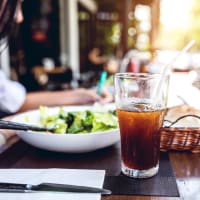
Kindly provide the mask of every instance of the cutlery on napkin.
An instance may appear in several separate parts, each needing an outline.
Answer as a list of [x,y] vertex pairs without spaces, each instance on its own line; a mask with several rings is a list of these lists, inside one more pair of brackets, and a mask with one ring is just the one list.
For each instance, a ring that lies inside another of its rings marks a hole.
[[42,183],[37,185],[27,184],[12,183],[0,182],[0,192],[17,192],[15,193],[22,192],[34,192],[38,191],[60,192],[68,192],[87,193],[99,193],[103,195],[110,195],[111,193],[111,191],[103,188],[103,189],[95,187],[91,187],[74,185],[65,184],[47,183]]
[[[62,169],[58,168],[38,169],[12,169],[0,169],[0,182],[9,183],[19,183],[24,184],[28,183],[32,185],[38,185],[41,183],[53,183],[60,184],[58,183],[73,185],[79,185],[89,187],[102,188],[104,180],[105,174],[105,170],[101,170],[75,169]],[[34,191],[32,192],[0,192],[0,199],[5,200],[3,199],[10,200],[28,200],[26,199],[33,200],[56,200],[54,199],[64,200],[68,199],[73,200],[87,199],[88,200],[101,200],[101,193],[93,193],[71,192],[51,192],[47,191],[47,192]]]

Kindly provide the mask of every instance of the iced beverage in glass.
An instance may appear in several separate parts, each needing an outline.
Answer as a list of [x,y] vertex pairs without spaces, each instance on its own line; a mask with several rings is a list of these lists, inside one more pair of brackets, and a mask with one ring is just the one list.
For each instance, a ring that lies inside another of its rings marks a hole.
[[125,73],[120,73],[115,75],[115,91],[116,95],[115,98],[117,109],[117,114],[119,122],[120,131],[121,139],[121,149],[122,171],[125,175],[136,178],[146,178],[150,177],[154,175],[158,172],[159,166],[160,142],[160,129],[162,125],[165,111],[167,96],[168,81],[168,77],[166,77],[165,85],[163,85],[160,97],[156,96],[157,100],[156,101],[151,98],[153,98],[152,93],[156,90],[152,89],[158,86],[160,75],[141,74]]

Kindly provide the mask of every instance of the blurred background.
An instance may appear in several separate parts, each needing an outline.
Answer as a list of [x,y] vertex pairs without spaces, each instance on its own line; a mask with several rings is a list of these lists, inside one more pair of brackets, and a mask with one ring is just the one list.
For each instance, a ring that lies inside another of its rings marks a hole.
[[195,39],[196,43],[190,51],[179,58],[172,66],[172,71],[183,72],[195,71],[195,83],[198,88],[198,77],[200,73],[200,5],[198,0],[87,0],[25,0],[23,4],[24,22],[16,26],[9,43],[9,48],[6,48],[0,59],[1,65],[8,76],[12,79],[19,81],[26,87],[28,91],[61,89],[79,87],[91,87],[96,84],[102,71],[107,71],[108,75],[107,83],[112,82],[109,78],[115,73],[119,71],[123,72],[127,71],[134,72],[160,72],[163,65],[170,61],[191,39]]

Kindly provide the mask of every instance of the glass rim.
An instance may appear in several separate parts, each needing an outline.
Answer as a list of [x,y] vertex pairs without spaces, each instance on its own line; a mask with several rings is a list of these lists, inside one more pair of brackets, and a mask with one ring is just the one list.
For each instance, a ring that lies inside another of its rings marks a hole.
[[[162,76],[162,74],[160,73],[142,73],[126,72],[118,72],[120,73],[116,73],[115,76],[115,77],[120,78],[127,78],[127,79],[131,78],[129,79],[134,78],[145,78],[143,79],[150,78],[161,78]],[[163,76],[166,78],[169,77],[169,74],[167,74]]]

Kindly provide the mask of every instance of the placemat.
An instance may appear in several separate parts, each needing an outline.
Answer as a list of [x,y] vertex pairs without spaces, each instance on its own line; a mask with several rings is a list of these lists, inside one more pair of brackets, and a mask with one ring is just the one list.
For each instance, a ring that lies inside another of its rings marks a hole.
[[135,179],[127,177],[121,174],[118,176],[106,176],[104,182],[104,188],[110,189],[114,195],[146,195],[157,196],[161,196],[180,197],[178,189],[171,165],[168,155],[168,153],[161,153],[160,158],[160,166],[158,174],[156,176],[146,179]]

